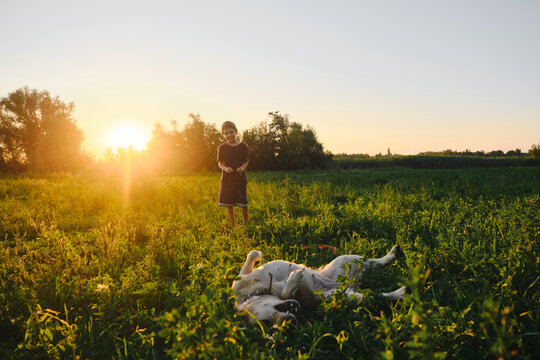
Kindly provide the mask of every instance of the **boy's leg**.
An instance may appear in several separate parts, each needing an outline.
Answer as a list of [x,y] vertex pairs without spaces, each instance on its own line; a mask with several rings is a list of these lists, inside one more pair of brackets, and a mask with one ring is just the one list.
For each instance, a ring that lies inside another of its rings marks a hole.
[[233,206],[229,206],[228,208],[227,206],[227,211],[229,220],[231,225],[231,228],[234,228],[235,226],[234,212],[234,208]]
[[246,225],[248,222],[248,207],[242,207],[243,224],[244,225]]

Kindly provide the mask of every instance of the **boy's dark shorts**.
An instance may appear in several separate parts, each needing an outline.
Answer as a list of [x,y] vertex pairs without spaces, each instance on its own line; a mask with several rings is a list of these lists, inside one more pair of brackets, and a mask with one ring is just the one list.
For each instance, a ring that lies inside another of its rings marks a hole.
[[220,206],[227,207],[239,206],[240,207],[248,207],[247,194],[246,187],[246,183],[227,183],[221,182],[220,189],[218,205]]

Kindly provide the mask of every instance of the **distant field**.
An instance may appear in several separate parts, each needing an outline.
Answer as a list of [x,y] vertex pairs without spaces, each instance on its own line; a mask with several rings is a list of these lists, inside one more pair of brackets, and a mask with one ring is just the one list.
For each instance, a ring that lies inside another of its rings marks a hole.
[[527,156],[505,156],[501,157],[487,156],[476,156],[472,155],[468,156],[458,155],[404,155],[376,156],[372,157],[364,155],[334,155],[332,163],[333,168],[347,169],[386,168],[393,167],[399,167],[421,169],[448,169],[471,168],[502,167],[527,167],[540,166],[540,159]]
[[[33,359],[40,358],[121,359],[134,358],[283,359],[374,358],[540,358],[540,167],[450,170],[387,169],[248,173],[251,224],[229,231],[224,209],[216,207],[219,174],[160,178],[132,178],[128,192],[123,178],[67,177],[0,179],[0,358]],[[264,262],[279,258],[319,267],[336,256],[324,250],[303,250],[302,244],[329,244],[338,248],[338,254],[354,253],[371,257],[384,255],[395,242],[401,244],[406,256],[382,273],[369,273],[359,283],[365,296],[359,304],[349,303],[341,296],[325,300],[315,314],[301,313],[299,326],[247,327],[235,314],[230,286],[250,249],[262,250]],[[394,290],[399,283],[408,285],[413,293],[399,304],[386,303],[375,295],[381,291]]]

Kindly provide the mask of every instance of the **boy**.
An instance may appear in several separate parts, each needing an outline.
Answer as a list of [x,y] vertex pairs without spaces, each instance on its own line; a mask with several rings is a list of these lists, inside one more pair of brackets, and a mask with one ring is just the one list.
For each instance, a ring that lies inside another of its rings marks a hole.
[[245,172],[247,166],[249,162],[249,150],[246,144],[237,140],[238,131],[234,123],[230,121],[222,123],[221,132],[226,141],[219,146],[217,152],[217,157],[218,165],[222,172],[218,206],[227,207],[228,217],[232,228],[235,228],[234,213],[234,206],[242,207],[243,225],[246,225],[248,221],[248,205],[246,189],[247,179]]

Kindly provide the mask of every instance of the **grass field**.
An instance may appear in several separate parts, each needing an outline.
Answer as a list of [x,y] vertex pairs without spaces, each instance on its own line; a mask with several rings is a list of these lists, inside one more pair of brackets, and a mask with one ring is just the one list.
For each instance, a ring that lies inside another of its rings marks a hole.
[[[162,178],[132,178],[128,190],[123,178],[64,177],[0,179],[0,358],[30,359],[41,358],[119,359],[156,358],[278,359],[443,358],[538,358],[540,354],[540,167],[454,170],[420,170],[392,169],[248,174],[251,224],[229,231],[224,209],[216,207],[219,174]],[[230,287],[249,250],[256,248],[264,252],[263,262],[280,258],[316,267],[329,261],[336,255],[324,250],[303,250],[302,245],[327,244],[338,247],[338,255],[353,253],[371,257],[384,255],[394,243],[400,243],[406,255],[382,273],[368,273],[359,283],[365,296],[360,303],[349,303],[342,294],[324,301],[316,313],[300,313],[298,326],[248,326],[233,312],[234,298]],[[412,294],[397,304],[383,301],[375,294],[395,289],[398,284],[408,284]]]

